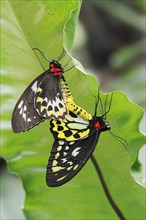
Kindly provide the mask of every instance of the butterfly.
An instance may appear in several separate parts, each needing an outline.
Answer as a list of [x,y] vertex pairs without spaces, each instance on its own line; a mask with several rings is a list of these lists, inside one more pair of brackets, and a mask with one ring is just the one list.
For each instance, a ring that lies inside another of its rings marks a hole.
[[[50,157],[48,161],[47,169],[46,174],[46,182],[48,186],[53,187],[62,185],[67,182],[71,179],[81,170],[92,154],[95,148],[100,136],[101,132],[107,131],[111,129],[111,128],[106,118],[107,113],[110,111],[110,106],[108,111],[107,111],[101,116],[96,116],[97,107],[98,103],[97,101],[95,108],[95,112],[93,117],[91,117],[91,120],[86,120],[82,118],[70,110],[68,114],[64,120],[51,120],[50,125],[50,129],[55,139],[52,148]],[[111,102],[110,105],[111,107]]]
[[61,81],[64,80],[63,76],[61,75],[65,72],[64,71],[61,65],[58,61],[64,56],[64,51],[61,56],[60,56],[58,60],[50,60],[49,69],[47,70],[32,81],[30,84],[25,90],[16,104],[12,116],[12,127],[13,131],[17,133],[29,130],[33,127],[46,119],[50,119],[53,118],[57,120],[58,119],[64,118],[68,111],[66,106],[66,102],[64,98],[64,96],[61,90],[60,85]]

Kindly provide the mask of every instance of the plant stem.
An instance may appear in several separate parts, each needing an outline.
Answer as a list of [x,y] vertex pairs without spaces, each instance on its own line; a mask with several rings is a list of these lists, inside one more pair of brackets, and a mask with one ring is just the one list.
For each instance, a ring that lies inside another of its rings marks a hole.
[[90,157],[93,164],[99,177],[101,183],[103,188],[108,200],[110,203],[112,207],[121,220],[126,220],[122,213],[114,201],[110,193],[106,183],[103,176],[102,172],[97,162],[97,161],[93,155],[90,156],[92,157]]

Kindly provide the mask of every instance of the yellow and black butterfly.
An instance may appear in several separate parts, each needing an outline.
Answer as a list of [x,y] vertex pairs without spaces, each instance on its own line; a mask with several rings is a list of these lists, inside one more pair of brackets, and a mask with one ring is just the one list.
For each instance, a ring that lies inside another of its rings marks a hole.
[[[56,60],[50,60],[50,68],[36,78],[31,83],[26,89],[18,101],[14,109],[12,117],[12,128],[15,133],[23,132],[28,130],[46,119],[53,119],[57,120],[60,119],[64,119],[68,112],[68,108],[74,111],[82,117],[89,117],[89,115],[84,115],[84,111],[78,106],[74,103],[70,91],[64,78],[62,75],[64,71],[61,65],[58,61],[64,56],[64,51],[61,56]],[[38,48],[37,50],[41,52]]]
[[100,133],[111,129],[110,125],[106,119],[106,116],[110,109],[107,111],[101,116],[96,116],[97,107],[98,105],[98,101],[96,104],[94,116],[89,120],[84,119],[79,116],[72,111],[69,111],[69,113],[64,120],[51,120],[50,125],[51,125],[50,129],[55,139],[52,149],[50,158],[49,158],[46,175],[46,182],[48,186],[52,187],[59,186],[67,182],[75,176],[82,168],[88,160],[92,154],[95,148],[99,138]]

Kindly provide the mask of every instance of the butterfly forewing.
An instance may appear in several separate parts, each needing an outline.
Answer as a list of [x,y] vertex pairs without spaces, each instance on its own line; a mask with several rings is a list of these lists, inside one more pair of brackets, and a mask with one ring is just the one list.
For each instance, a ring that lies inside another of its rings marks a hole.
[[47,73],[47,71],[46,71],[31,82],[31,83],[25,90],[16,104],[16,105],[13,112],[12,119],[12,125],[13,131],[17,133],[25,131],[30,129],[34,126],[38,124],[45,119],[41,117],[40,117],[34,107],[34,101],[36,94],[37,89],[42,79]]
[[14,109],[12,117],[12,125],[13,131],[17,133],[29,130],[30,129],[44,120],[53,118],[56,119],[64,118],[67,113],[67,109],[63,96],[59,87],[58,78],[58,77],[52,75],[48,69],[47,71],[46,71],[35,79],[33,81],[26,89],[22,95],[21,96]]
[[48,162],[47,170],[46,175],[46,179],[47,185],[52,187],[55,186],[59,186],[67,182],[75,176],[82,168],[90,157],[94,150],[98,140],[100,132],[98,132],[94,130],[94,131],[89,137],[82,139],[78,141],[73,141],[71,142],[59,140],[55,140],[52,148],[51,155]]

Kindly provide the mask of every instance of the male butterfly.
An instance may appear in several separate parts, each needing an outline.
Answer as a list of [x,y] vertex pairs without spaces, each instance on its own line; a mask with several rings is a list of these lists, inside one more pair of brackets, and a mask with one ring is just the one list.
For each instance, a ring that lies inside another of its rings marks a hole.
[[62,75],[64,71],[61,65],[58,61],[65,55],[62,53],[58,60],[50,60],[50,68],[33,80],[23,93],[17,103],[14,109],[12,117],[12,127],[13,131],[17,133],[29,130],[33,127],[46,119],[50,119],[52,118],[56,120],[60,119],[64,119],[66,114],[68,113],[68,108],[74,111],[82,117],[86,117],[89,118],[85,111],[75,104],[71,95],[70,91],[64,78]]
[[49,159],[46,174],[46,181],[47,185],[52,187],[59,186],[67,182],[75,176],[82,168],[88,160],[92,154],[95,148],[99,138],[100,133],[112,129],[106,120],[106,116],[110,109],[101,116],[96,116],[96,112],[98,101],[96,104],[95,113],[91,120],[86,120],[80,117],[71,110],[64,120],[57,120],[59,121],[51,120],[50,124],[51,128],[50,129],[55,139],[52,149],[50,158]]

